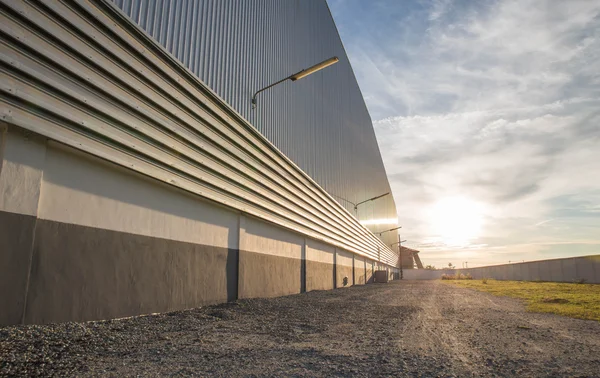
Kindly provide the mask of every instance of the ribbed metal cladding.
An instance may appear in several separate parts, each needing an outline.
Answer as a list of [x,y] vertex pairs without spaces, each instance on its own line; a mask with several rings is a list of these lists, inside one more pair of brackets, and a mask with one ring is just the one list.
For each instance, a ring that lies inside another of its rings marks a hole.
[[[339,197],[355,203],[391,191],[384,168],[370,117],[335,25],[325,0],[114,0],[120,8],[252,124],[287,156],[352,213],[354,207]],[[374,233],[396,226],[396,207],[392,195],[364,204],[358,208],[358,219],[376,224],[367,225]],[[332,56],[338,56],[340,62],[297,82],[288,81],[259,94],[257,109],[251,109],[251,97],[255,91]],[[384,242],[389,245],[397,241],[395,232],[383,234]]]

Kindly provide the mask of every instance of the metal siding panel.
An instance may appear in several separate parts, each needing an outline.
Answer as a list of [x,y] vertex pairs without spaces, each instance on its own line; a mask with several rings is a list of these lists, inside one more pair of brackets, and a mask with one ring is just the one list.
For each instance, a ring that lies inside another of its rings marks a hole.
[[[391,190],[382,161],[369,114],[329,10],[325,1],[284,1],[272,0],[259,1],[219,0],[185,1],[177,0],[144,4],[146,0],[116,0],[115,4],[157,40],[285,154],[329,193],[356,202]],[[251,110],[250,99],[254,91],[333,55],[340,57],[339,63],[298,82],[286,82],[258,95],[258,109]],[[396,208],[393,196],[361,205],[358,216],[361,221],[367,220],[396,218]],[[374,232],[391,228],[394,224],[367,226]],[[396,241],[395,233],[387,233],[383,238],[388,245]],[[344,201],[338,200],[340,204],[353,214],[353,207]]]

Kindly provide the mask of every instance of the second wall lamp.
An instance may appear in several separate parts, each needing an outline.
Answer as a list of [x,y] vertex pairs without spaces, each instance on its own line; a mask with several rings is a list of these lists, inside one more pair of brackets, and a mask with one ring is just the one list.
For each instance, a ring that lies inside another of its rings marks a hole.
[[252,109],[256,108],[256,97],[259,93],[268,89],[276,85],[288,80],[295,81],[299,80],[311,74],[321,70],[338,62],[340,60],[336,57],[332,57],[308,68],[300,71],[276,82],[255,92],[252,98]]

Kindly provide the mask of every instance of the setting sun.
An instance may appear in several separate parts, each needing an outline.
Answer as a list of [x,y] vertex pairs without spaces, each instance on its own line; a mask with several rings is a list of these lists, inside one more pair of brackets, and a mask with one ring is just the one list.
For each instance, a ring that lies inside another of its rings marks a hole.
[[432,230],[440,239],[440,241],[449,246],[461,246],[465,245],[478,236],[481,230],[483,221],[482,210],[482,206],[478,203],[467,198],[461,197],[448,197],[438,201],[432,206],[429,216]]

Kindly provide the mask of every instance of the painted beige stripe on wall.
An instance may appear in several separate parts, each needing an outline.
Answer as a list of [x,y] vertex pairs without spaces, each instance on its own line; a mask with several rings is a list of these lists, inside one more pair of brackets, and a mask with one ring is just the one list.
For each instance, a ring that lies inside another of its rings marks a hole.
[[307,239],[306,252],[306,260],[311,261],[330,264],[334,264],[334,256],[335,248],[326,244],[310,239]]
[[336,264],[341,266],[345,266],[352,267],[353,265],[353,254],[349,252],[343,250],[337,249],[336,254],[337,252],[336,259]]
[[13,128],[4,133],[1,141],[0,150],[2,154],[0,158],[2,164],[0,174],[0,210],[15,213],[36,216],[40,191],[40,183],[42,179],[46,148],[44,140],[40,137],[26,136]]
[[47,150],[46,163],[43,178],[38,216],[42,219],[174,240],[226,248],[238,248],[238,214],[221,207],[215,206],[185,193],[101,160],[65,147],[49,145]]
[[302,259],[302,250],[304,243],[304,237],[276,226],[261,221],[250,217],[245,217],[243,237],[240,244],[240,250],[257,253],[297,259]]

